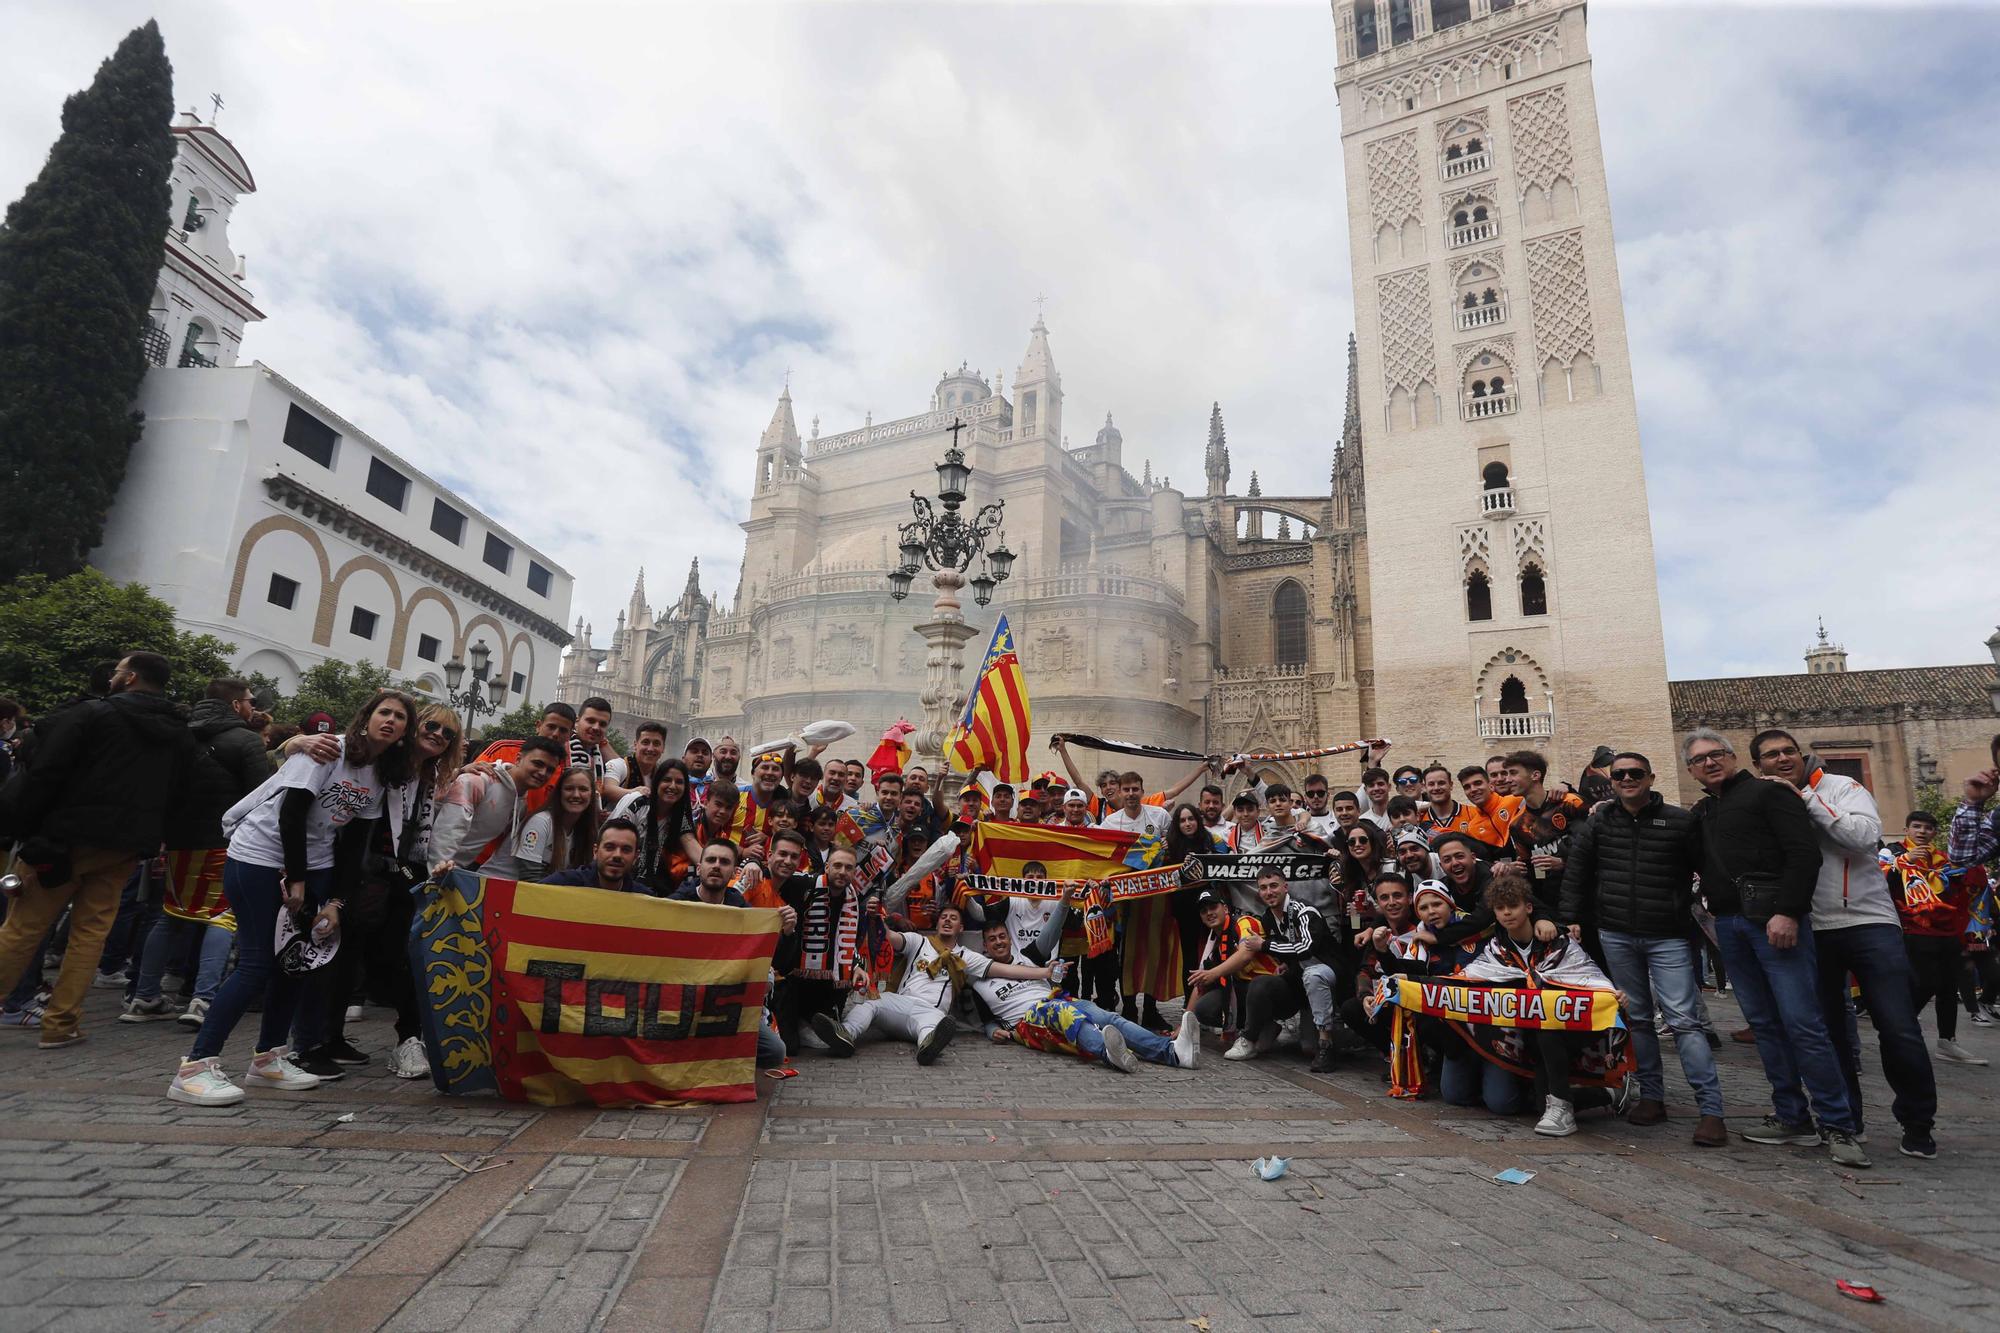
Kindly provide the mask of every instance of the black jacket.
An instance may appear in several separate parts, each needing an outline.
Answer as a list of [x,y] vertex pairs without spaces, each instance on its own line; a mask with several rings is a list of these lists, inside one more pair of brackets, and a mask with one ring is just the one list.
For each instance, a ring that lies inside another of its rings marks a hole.
[[197,745],[207,756],[193,765],[185,812],[188,817],[167,832],[169,848],[220,848],[228,844],[219,824],[223,813],[270,777],[274,767],[258,730],[236,714],[225,702],[205,698],[194,705],[187,723]]
[[184,817],[196,745],[184,718],[162,694],[131,691],[84,703],[51,715],[42,725],[34,759],[12,821],[20,836],[38,835],[72,846],[107,848],[149,855],[160,848],[169,826]]
[[1822,855],[1812,820],[1798,794],[1789,784],[1762,780],[1744,769],[1693,807],[1702,838],[1701,892],[1710,910],[1718,916],[1742,912],[1734,878],[1751,874],[1772,877],[1779,882],[1777,913],[1804,921],[1810,913]]
[[1668,803],[1655,791],[1636,817],[1615,801],[1592,814],[1570,838],[1557,918],[1565,923],[1592,922],[1601,930],[1657,938],[1686,936],[1692,925],[1689,907],[1700,851],[1698,824],[1689,810]]

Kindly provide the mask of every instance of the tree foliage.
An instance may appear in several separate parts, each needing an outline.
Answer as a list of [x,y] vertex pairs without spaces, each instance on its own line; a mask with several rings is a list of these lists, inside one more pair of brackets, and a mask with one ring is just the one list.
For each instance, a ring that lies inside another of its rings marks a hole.
[[297,724],[316,712],[327,712],[343,731],[363,706],[379,691],[393,688],[415,695],[415,687],[408,681],[393,677],[386,668],[367,662],[350,662],[328,659],[303,671],[298,688],[289,695],[280,695],[270,707],[275,721]]
[[543,716],[543,704],[527,699],[514,709],[494,720],[485,712],[480,715],[482,725],[474,727],[483,743],[498,739],[519,739],[535,734]]
[[183,703],[199,698],[209,678],[230,674],[230,658],[236,647],[211,635],[192,635],[178,629],[172,608],[139,584],[118,585],[94,569],[85,569],[60,580],[34,574],[0,585],[0,693],[18,699],[33,715],[42,713],[82,692],[93,668],[132,651],[155,651],[167,657],[174,668],[169,693]]
[[132,406],[146,369],[141,340],[171,207],[169,180],[174,160],[172,74],[158,27],[151,21],[127,35],[87,88],[66,99],[61,130],[41,171],[0,222],[0,474],[10,498],[8,520],[0,526],[0,583],[36,571],[60,577],[78,570],[98,541],[143,422]]

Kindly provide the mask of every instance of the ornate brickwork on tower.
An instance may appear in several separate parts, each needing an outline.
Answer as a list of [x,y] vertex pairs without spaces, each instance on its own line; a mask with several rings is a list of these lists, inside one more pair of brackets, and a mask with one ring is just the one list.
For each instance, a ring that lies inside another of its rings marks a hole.
[[1368,584],[1384,612],[1370,635],[1377,723],[1407,757],[1461,758],[1525,744],[1549,748],[1567,773],[1600,741],[1648,751],[1664,776],[1675,772],[1653,550],[1581,0],[1333,0],[1359,343],[1359,414],[1370,441]]

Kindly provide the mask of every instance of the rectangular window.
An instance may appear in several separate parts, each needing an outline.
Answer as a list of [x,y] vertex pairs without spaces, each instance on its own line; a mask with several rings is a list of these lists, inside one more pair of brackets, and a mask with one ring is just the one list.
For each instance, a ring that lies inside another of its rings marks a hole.
[[537,562],[531,560],[527,578],[527,584],[530,591],[545,598],[549,593],[552,581],[552,572]]
[[420,659],[433,662],[437,661],[441,648],[441,642],[437,637],[425,634],[420,636],[417,650],[417,654]]
[[485,540],[483,558],[486,564],[503,573],[509,572],[513,550],[510,545],[489,532]]
[[366,487],[367,493],[400,512],[405,508],[410,484],[408,478],[378,458],[371,458]]
[[511,689],[513,693],[518,694],[525,692],[526,678],[522,672],[513,672],[511,678]]
[[289,409],[283,436],[284,443],[324,467],[332,469],[339,434],[334,430],[293,403]]
[[350,632],[356,636],[365,639],[373,639],[379,619],[376,613],[356,606],[352,611],[350,621]]
[[430,527],[433,532],[455,545],[462,545],[466,520],[464,515],[440,499],[434,499]]
[[287,610],[294,608],[299,587],[298,581],[274,572],[271,576],[266,600],[271,604]]
[[1377,23],[1374,0],[1358,0],[1355,10],[1356,58],[1364,58],[1377,54],[1378,46]]

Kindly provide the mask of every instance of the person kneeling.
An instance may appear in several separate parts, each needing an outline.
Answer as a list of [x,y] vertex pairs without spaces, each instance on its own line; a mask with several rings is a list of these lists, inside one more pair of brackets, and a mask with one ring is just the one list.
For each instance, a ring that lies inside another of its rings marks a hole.
[[[988,1036],[995,1042],[1014,1041],[1034,1049],[1074,1053],[1127,1073],[1136,1073],[1140,1061],[1190,1069],[1196,1066],[1199,1048],[1199,1026],[1192,1011],[1184,1012],[1177,1037],[1171,1041],[1157,1032],[1083,999],[1057,993],[1048,980],[1007,980],[990,971],[971,985],[975,994],[994,1018]],[[992,963],[1016,965],[1014,934],[1006,922],[997,921],[984,928],[982,943]],[[1059,920],[1052,934],[1060,936]]]
[[[957,943],[963,929],[963,916],[958,906],[948,903],[938,907],[934,935],[892,930],[887,933],[891,949],[906,960],[905,972],[895,991],[853,1004],[839,1022],[825,1012],[810,1015],[811,1026],[834,1057],[850,1057],[859,1041],[870,1034],[915,1042],[917,1064],[928,1066],[935,1061],[956,1034],[956,1022],[950,1015],[960,983],[989,976],[1005,980],[1048,980],[1052,969],[995,962]],[[860,994],[872,989],[869,978],[856,971],[854,991]]]
[[[1615,987],[1577,943],[1560,934],[1549,940],[1539,939],[1533,912],[1534,903],[1526,878],[1518,869],[1510,866],[1495,868],[1484,899],[1496,922],[1495,930],[1475,958],[1463,970],[1466,977],[1505,985],[1615,991]],[[1533,1054],[1537,1086],[1544,1098],[1544,1112],[1534,1132],[1553,1138],[1575,1134],[1578,1096],[1570,1084],[1571,1051],[1593,1034],[1536,1028],[1527,1049]],[[1612,1097],[1600,1089],[1585,1089],[1591,1105],[1612,1104]]]

